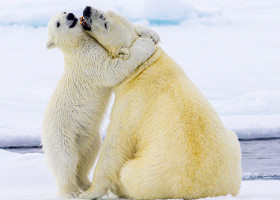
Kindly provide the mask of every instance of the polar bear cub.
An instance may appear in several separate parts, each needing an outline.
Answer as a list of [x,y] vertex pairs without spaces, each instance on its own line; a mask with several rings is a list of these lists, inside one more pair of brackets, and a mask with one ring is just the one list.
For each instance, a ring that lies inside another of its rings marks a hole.
[[84,32],[77,19],[72,13],[63,12],[52,17],[48,25],[48,32],[49,40],[47,43],[47,48],[52,48],[56,47],[63,52],[64,60],[64,72],[59,81],[50,99],[44,115],[42,131],[42,142],[45,153],[46,159],[54,175],[58,189],[59,194],[66,198],[70,198],[77,197],[81,191],[87,190],[90,184],[88,177],[89,172],[97,157],[101,144],[101,138],[99,130],[103,117],[111,92],[111,87],[120,83],[133,71],[142,63],[148,59],[155,51],[156,47],[152,40],[144,38],[140,38],[135,41],[130,49],[130,56],[125,60],[117,58],[112,60],[105,49],[94,39]]
[[[239,190],[241,182],[241,154],[239,142],[234,132],[226,129],[217,113],[200,91],[188,78],[178,64],[163,51],[159,47],[154,55],[120,84],[114,88],[115,100],[111,113],[111,120],[105,140],[95,169],[93,182],[90,188],[79,196],[83,198],[93,198],[102,197],[109,189],[120,197],[132,199],[193,199],[231,194],[236,195]],[[122,39],[113,41],[109,39],[118,28],[122,30],[127,27],[126,23],[114,23],[122,18],[113,15],[99,12],[91,7],[90,14],[86,19],[88,27],[92,26],[92,31],[88,28],[89,33],[110,51],[122,47],[122,41],[126,47],[134,41],[125,41],[132,38],[116,34]],[[107,31],[107,27],[115,27],[111,31]],[[106,28],[105,23],[109,23]]]

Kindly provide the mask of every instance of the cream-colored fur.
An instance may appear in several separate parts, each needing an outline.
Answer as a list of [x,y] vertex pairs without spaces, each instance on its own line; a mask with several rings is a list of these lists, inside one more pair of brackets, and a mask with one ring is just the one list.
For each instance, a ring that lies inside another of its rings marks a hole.
[[[152,40],[143,38],[137,39],[131,48],[130,58],[126,60],[116,59],[111,59],[106,50],[87,34],[83,30],[79,23],[73,24],[77,18],[71,20],[67,20],[68,13],[60,13],[52,17],[48,25],[48,30],[49,40],[46,47],[50,48],[57,47],[63,52],[64,60],[64,72],[57,85],[55,90],[52,95],[48,104],[43,121],[42,141],[43,147],[47,161],[55,177],[58,190],[60,195],[67,198],[77,197],[82,189],[83,191],[89,188],[90,182],[88,178],[88,174],[96,158],[101,146],[101,138],[99,130],[103,117],[111,92],[111,87],[117,85],[123,80],[142,63],[146,61],[154,52],[156,48]],[[74,27],[70,28],[71,25],[75,25]]]
[[162,50],[158,49],[154,55],[126,80],[114,88],[115,96],[115,101],[112,109],[111,120],[106,138],[102,147],[99,159],[94,174],[93,182],[89,190],[81,194],[79,198],[95,198],[104,196],[110,190],[120,197],[136,199],[176,199],[181,198],[188,199],[217,196],[230,194],[234,195],[238,194],[241,182],[241,154],[239,142],[234,132],[226,129],[217,113],[200,91],[189,79],[179,65]]
[[95,9],[91,7],[89,12],[91,13],[90,17],[84,17],[89,26],[91,27],[91,31],[87,32],[98,41],[101,41],[103,46],[104,46],[112,57],[116,57],[120,56],[123,58],[129,57],[129,49],[133,43],[139,36],[144,37],[149,37],[154,40],[155,44],[159,42],[160,38],[152,29],[147,28],[140,25],[135,25],[128,20],[124,16],[119,15],[112,11],[104,12],[100,10]]

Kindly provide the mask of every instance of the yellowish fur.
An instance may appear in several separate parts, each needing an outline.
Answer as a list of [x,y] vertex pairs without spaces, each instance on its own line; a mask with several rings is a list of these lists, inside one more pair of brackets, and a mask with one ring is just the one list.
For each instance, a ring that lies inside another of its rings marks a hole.
[[111,120],[95,171],[92,185],[88,190],[80,195],[81,198],[93,198],[102,197],[109,189],[120,197],[136,199],[165,199],[170,198],[174,199],[181,198],[188,199],[218,196],[230,194],[237,195],[239,191],[241,182],[241,154],[239,142],[235,134],[225,128],[218,114],[199,90],[189,79],[179,65],[162,50],[158,49],[154,55],[126,80],[114,88],[115,96],[115,101],[112,109]]
[[93,185],[83,196],[87,198],[105,195],[107,189],[111,190],[121,197],[137,199],[198,198],[230,194],[235,195],[239,192],[241,180],[241,155],[239,143],[235,134],[224,127],[217,113],[193,83],[189,80],[180,67],[172,59],[159,49],[151,60],[158,56],[157,60],[151,65],[144,65],[130,78],[114,88],[116,98],[112,109],[111,120],[94,175]]

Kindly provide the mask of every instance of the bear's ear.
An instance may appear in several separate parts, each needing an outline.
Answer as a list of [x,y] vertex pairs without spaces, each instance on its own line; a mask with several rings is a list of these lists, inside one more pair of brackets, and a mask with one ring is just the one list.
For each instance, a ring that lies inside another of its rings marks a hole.
[[52,41],[48,41],[46,45],[46,48],[50,49],[55,48],[55,43]]
[[129,50],[128,48],[124,47],[123,47],[119,49],[119,57],[124,60],[128,59],[130,55]]

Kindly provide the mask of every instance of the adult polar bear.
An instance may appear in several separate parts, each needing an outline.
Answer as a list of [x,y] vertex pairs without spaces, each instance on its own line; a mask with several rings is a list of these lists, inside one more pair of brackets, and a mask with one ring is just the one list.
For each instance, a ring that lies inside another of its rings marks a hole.
[[[241,154],[239,142],[235,134],[225,128],[216,112],[200,91],[186,76],[180,66],[173,61],[163,50],[157,49],[154,55],[126,80],[114,88],[115,96],[115,101],[112,109],[111,120],[106,138],[102,147],[99,159],[95,169],[93,182],[89,190],[81,194],[80,198],[94,198],[101,197],[110,189],[120,197],[139,199],[177,199],[181,198],[188,199],[217,196],[230,194],[235,195],[239,192],[241,180]],[[87,7],[84,11],[85,22],[83,22],[85,29],[105,47],[111,43],[110,51],[121,47],[124,40],[128,39],[124,44],[130,44],[129,37],[118,34],[121,38],[110,41],[111,36],[115,34],[119,25],[124,29],[129,22],[116,14],[111,12],[107,13]],[[114,29],[106,28],[105,24]],[[122,21],[116,25],[115,21]]]
[[[55,177],[60,195],[67,198],[77,197],[80,193],[79,190],[85,190],[89,188],[90,184],[88,174],[96,158],[101,146],[101,138],[99,130],[111,91],[110,87],[114,86],[123,80],[142,63],[148,59],[155,51],[155,44],[149,39],[140,38],[135,41],[130,50],[130,58],[126,60],[116,59],[111,59],[108,55],[107,51],[85,32],[79,24],[77,18],[71,13],[63,12],[52,17],[48,25],[48,30],[49,40],[46,47],[50,48],[57,47],[63,52],[65,64],[64,71],[48,104],[43,121],[43,126],[42,141],[47,161],[51,168]],[[157,35],[149,29],[142,29],[147,34]]]

